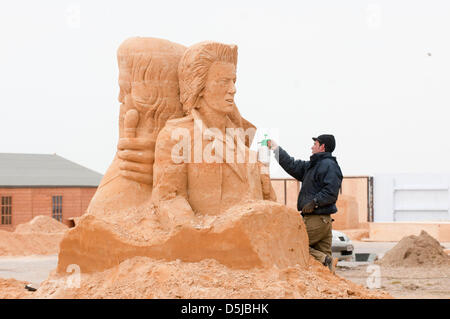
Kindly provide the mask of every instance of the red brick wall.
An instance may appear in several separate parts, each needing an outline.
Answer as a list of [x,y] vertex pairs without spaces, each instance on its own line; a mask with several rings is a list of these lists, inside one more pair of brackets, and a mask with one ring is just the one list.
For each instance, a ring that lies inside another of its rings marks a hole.
[[0,196],[12,196],[12,225],[0,225],[0,230],[8,230],[12,231],[19,224],[27,222],[37,215],[43,215],[52,216],[52,196],[57,196],[59,195],[63,197],[62,209],[63,217],[63,221],[71,217],[81,216],[87,208],[97,188],[92,187],[88,188],[0,188]]
[[0,225],[0,230],[13,230],[16,224],[19,224],[27,221],[31,219],[29,216],[31,216],[32,208],[32,189],[22,188],[0,188],[0,198],[3,196],[11,196],[12,206],[12,215],[11,225]]

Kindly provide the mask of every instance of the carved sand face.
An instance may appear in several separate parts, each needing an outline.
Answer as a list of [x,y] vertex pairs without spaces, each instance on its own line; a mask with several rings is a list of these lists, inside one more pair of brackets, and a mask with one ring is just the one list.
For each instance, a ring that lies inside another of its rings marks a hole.
[[150,107],[152,98],[152,93],[154,96],[155,92],[155,88],[149,85],[146,85],[146,82],[142,81],[138,82],[136,82],[132,83],[131,93],[131,97],[133,102],[135,106],[142,108]]
[[125,103],[125,97],[131,89],[131,77],[128,71],[124,62],[120,61],[119,62],[119,84],[120,90],[118,99],[120,103]]
[[133,82],[131,77],[129,73],[125,70],[121,70],[119,73],[119,87],[120,85],[119,101],[123,103],[131,103],[130,107],[134,107],[143,108],[148,107],[151,103],[152,98],[152,94],[154,95],[155,88],[148,85],[147,86],[145,81]]
[[214,62],[209,69],[206,84],[202,94],[202,96],[210,108],[218,112],[227,114],[233,112],[234,96],[236,92],[235,84],[236,78],[236,70],[234,64],[221,62]]

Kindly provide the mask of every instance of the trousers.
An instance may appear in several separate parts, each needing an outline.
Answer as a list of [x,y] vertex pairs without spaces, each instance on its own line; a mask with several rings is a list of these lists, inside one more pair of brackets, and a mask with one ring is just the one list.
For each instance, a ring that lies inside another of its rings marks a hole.
[[323,215],[305,214],[303,217],[309,239],[309,251],[312,256],[317,260],[323,264],[325,260],[326,256],[332,257],[332,249],[331,251],[332,243],[332,219],[330,215]]

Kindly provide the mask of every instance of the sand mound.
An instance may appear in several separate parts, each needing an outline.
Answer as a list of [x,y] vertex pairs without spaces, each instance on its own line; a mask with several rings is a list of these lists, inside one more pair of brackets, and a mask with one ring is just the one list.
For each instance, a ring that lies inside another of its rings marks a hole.
[[79,288],[68,288],[68,277],[63,277],[54,271],[49,279],[43,282],[34,297],[42,298],[170,298],[273,298],[392,298],[385,292],[371,291],[342,278],[332,274],[328,269],[311,259],[307,268],[293,266],[279,269],[278,267],[264,268],[254,268],[246,270],[229,268],[212,259],[206,259],[199,262],[183,262],[179,260],[166,262],[145,257],[135,257],[122,262],[117,266],[104,271],[88,274],[82,274]]
[[398,244],[388,251],[378,263],[385,266],[401,267],[402,266],[410,267],[425,266],[429,266],[450,265],[450,258],[444,251],[440,243],[426,232],[422,230],[419,236],[412,235],[405,237],[397,243]]
[[0,230],[0,256],[17,256],[40,255],[47,255],[59,253],[59,245],[68,227],[48,216],[37,216],[30,221],[30,222],[18,225],[15,231],[13,232],[4,231]]
[[[302,219],[298,212],[278,203],[267,201],[253,201],[230,209],[219,216],[200,216],[193,223],[168,231],[161,227],[151,206],[143,206],[132,211],[108,212],[103,215],[85,214],[76,225],[67,232],[61,245],[57,268],[40,287],[34,296],[38,298],[390,298],[388,294],[376,291],[371,291],[335,275],[309,255],[307,233]],[[78,282],[76,274],[72,272],[75,264],[80,271],[80,286],[73,287]]]
[[15,230],[15,233],[33,233],[37,232],[48,233],[56,233],[65,232],[68,228],[67,226],[51,217],[47,216],[41,216],[37,216],[33,218],[30,222],[18,225]]
[[[88,213],[82,217],[76,227],[69,230],[61,244],[57,269],[42,283],[35,296],[39,298],[390,298],[387,294],[376,291],[371,291],[335,275],[309,255],[306,230],[302,219],[296,211],[277,203],[265,201],[255,201],[232,208],[219,216],[199,217],[194,225],[186,225],[168,232],[160,227],[151,207],[143,207],[130,211],[111,213],[103,218]],[[73,284],[77,283],[76,276],[71,270],[74,263],[80,268],[80,288],[74,288]]]
[[29,291],[24,288],[28,283],[23,281],[19,281],[15,279],[6,279],[0,278],[0,299],[17,299],[28,298],[32,297],[34,292]]
[[0,256],[17,256],[40,255],[49,255],[58,253],[60,243],[65,233],[44,234],[46,233],[32,233],[18,234],[13,232],[3,231],[0,230]]

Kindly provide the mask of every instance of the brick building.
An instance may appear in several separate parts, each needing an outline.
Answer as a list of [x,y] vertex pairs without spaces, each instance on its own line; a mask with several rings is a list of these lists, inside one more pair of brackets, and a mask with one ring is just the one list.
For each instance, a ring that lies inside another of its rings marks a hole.
[[102,175],[96,172],[72,162],[57,155],[39,154],[22,154],[0,153],[0,187],[1,211],[0,230],[14,230],[16,225],[30,221],[36,215],[46,215],[68,224],[69,218],[80,216],[84,213],[101,180]]

